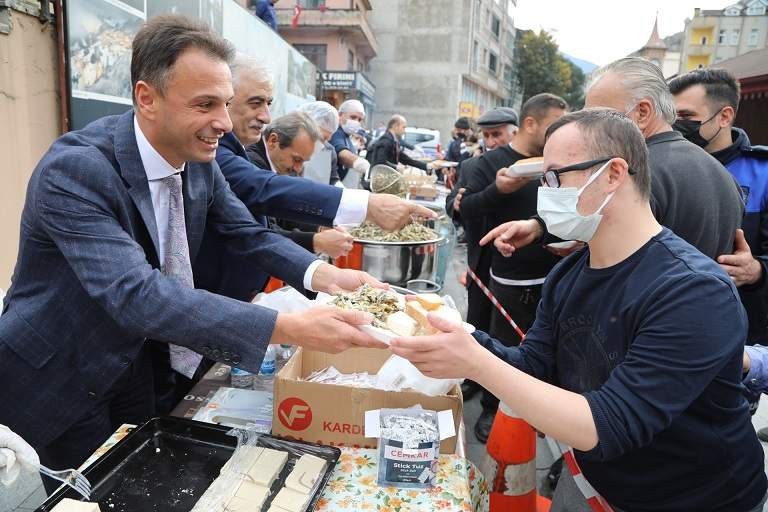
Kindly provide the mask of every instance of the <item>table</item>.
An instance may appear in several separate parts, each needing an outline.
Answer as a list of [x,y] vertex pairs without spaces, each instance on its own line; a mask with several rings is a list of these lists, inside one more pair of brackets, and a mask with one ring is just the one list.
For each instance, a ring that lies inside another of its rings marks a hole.
[[[378,486],[376,482],[377,474],[377,451],[373,449],[361,449],[341,447],[341,456],[315,510],[319,512],[357,512],[361,510],[369,510],[379,512],[412,512],[437,510],[451,512],[487,511],[489,498],[487,481],[471,462],[457,455],[441,455],[438,463],[437,486],[427,491]],[[123,424],[79,469],[84,469],[94,462],[127,435],[136,426]]]

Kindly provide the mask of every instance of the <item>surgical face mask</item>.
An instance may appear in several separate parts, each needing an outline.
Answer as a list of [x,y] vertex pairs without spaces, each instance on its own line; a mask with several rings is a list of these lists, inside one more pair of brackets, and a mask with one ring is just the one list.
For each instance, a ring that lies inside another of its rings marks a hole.
[[682,134],[684,138],[702,148],[706,147],[719,133],[722,127],[718,127],[718,130],[708,139],[703,137],[700,132],[700,127],[711,120],[720,113],[721,109],[703,122],[690,119],[678,119],[673,123],[672,128]]
[[538,189],[537,208],[538,214],[546,225],[548,232],[564,240],[574,240],[589,242],[594,235],[602,218],[601,211],[613,197],[614,193],[609,194],[598,209],[593,213],[585,216],[580,214],[577,209],[578,201],[581,194],[591,183],[595,181],[610,163],[609,161],[590,177],[584,186],[578,189],[573,187],[565,188],[554,188],[543,186]]
[[362,124],[358,121],[350,119],[349,118],[342,126],[343,131],[348,135],[351,135],[358,132],[362,128]]

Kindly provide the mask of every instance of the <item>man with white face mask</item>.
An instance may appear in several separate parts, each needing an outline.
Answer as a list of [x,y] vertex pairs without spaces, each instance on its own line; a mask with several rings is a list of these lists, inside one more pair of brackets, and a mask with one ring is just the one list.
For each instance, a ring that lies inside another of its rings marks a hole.
[[365,159],[359,156],[357,148],[352,140],[352,135],[357,133],[363,126],[365,119],[365,111],[362,103],[358,100],[350,99],[342,103],[339,108],[339,127],[330,140],[337,153],[338,159],[338,175],[346,188],[359,188],[361,178],[367,174],[371,164]]
[[[534,324],[519,347],[506,347],[481,331],[469,336],[459,325],[432,314],[428,319],[441,333],[436,335],[394,339],[390,350],[414,363],[424,375],[437,378],[470,378],[492,391],[517,415],[539,431],[573,447],[582,475],[614,510],[651,512],[693,510],[741,512],[762,510],[767,488],[762,452],[741,393],[742,354],[747,322],[735,285],[719,265],[656,221],[650,205],[651,178],[646,145],[634,122],[612,109],[587,109],[564,116],[549,127],[544,153],[544,176],[538,198],[538,211],[551,233],[589,243],[560,263],[549,273]],[[559,485],[552,503],[552,512],[584,510],[573,495],[565,500]]]

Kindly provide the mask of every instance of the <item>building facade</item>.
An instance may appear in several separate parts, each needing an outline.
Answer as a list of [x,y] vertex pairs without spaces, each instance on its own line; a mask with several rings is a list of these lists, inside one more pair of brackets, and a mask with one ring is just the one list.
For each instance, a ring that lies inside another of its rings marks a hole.
[[372,0],[373,14],[370,21],[379,44],[379,55],[370,62],[370,77],[377,87],[373,127],[385,122],[393,114],[404,114],[411,126],[440,130],[443,145],[449,141],[454,122],[458,116],[477,117],[494,106],[515,104],[513,63],[515,34],[512,16],[517,0]]
[[679,71],[682,73],[696,68],[712,66],[722,61],[756,50],[768,47],[768,0],[742,0],[721,10],[709,10],[695,9],[693,18],[686,21],[684,40]]
[[379,45],[371,26],[371,4],[369,0],[299,0],[296,8],[288,2],[277,2],[276,7],[280,35],[318,68],[317,97],[338,107],[345,99],[353,98],[358,99],[365,105],[369,120],[375,105],[376,86],[367,76],[370,62],[378,53]]

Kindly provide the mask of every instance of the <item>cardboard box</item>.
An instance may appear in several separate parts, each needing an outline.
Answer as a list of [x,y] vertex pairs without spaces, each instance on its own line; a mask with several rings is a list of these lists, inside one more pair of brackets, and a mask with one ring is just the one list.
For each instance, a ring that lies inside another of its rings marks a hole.
[[[463,400],[459,385],[454,386],[448,395],[434,397],[417,392],[409,391],[396,392],[317,383],[299,380],[317,370],[333,366],[342,373],[365,372],[375,375],[391,354],[388,350],[372,349],[351,349],[339,354],[329,354],[299,349],[275,377],[272,434],[277,436],[335,446],[346,446],[372,448],[377,447],[377,438],[364,438],[365,411],[384,408],[405,408],[420,404],[423,408],[438,411],[450,409],[453,415],[455,428],[457,433],[463,416]],[[441,442],[441,453],[450,454],[455,452],[457,440],[456,436]]]

